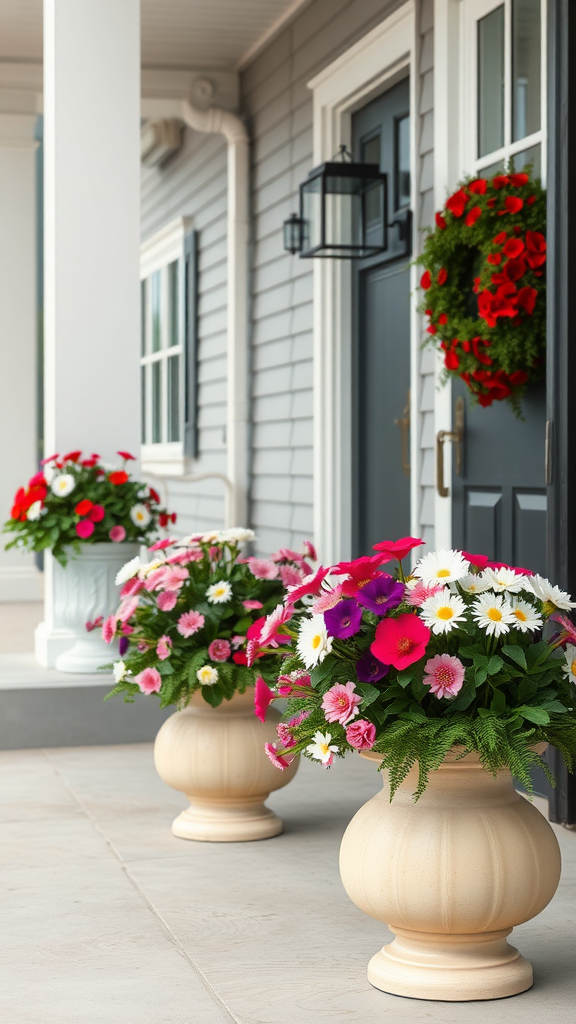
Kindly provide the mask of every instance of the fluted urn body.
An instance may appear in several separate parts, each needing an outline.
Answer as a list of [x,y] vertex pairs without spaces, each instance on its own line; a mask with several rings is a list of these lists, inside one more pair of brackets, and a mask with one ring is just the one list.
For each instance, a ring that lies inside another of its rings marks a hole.
[[504,770],[495,779],[482,767],[476,753],[458,761],[453,750],[438,770],[432,773],[425,794],[415,804],[412,796],[417,784],[417,767],[411,771],[390,804],[387,774],[383,772],[384,789],[364,805],[353,818],[343,838],[340,857],[341,876],[348,895],[361,910],[388,925],[396,938],[371,958],[367,979],[377,988],[390,993],[418,998],[457,1001],[500,998],[527,990],[533,984],[532,966],[506,940],[513,927],[536,916],[552,899],[560,878],[560,853],[555,834],[542,814],[514,789],[510,772]]
[[168,785],[186,794],[191,804],[173,821],[172,832],[180,838],[216,842],[248,841],[272,837],[282,832],[282,821],[264,803],[271,791],[281,788],[291,781],[297,771],[298,759],[282,772],[272,765],[265,753],[264,744],[277,740],[276,724],[280,719],[279,713],[270,708],[265,723],[259,722],[254,713],[254,692],[251,686],[244,694],[235,694],[232,699],[214,708],[207,704],[200,693],[196,693],[187,708],[172,715],[160,729],[155,742],[154,755],[157,772]]

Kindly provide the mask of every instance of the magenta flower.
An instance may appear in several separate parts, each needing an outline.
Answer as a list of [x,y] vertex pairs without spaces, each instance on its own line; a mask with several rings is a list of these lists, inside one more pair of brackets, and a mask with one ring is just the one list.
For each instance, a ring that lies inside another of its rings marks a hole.
[[183,637],[187,638],[193,635],[201,629],[204,625],[205,620],[204,616],[196,611],[192,610],[181,615],[178,621],[177,630]]
[[172,641],[170,637],[166,635],[160,637],[156,646],[156,654],[160,660],[165,660],[170,657],[172,646]]
[[256,680],[254,698],[254,705],[255,715],[263,722],[265,721],[267,710],[274,697],[273,691],[268,686],[260,675]]
[[435,656],[427,661],[424,670],[425,675],[423,679],[424,684],[430,685],[430,692],[435,694],[437,698],[454,697],[461,690],[464,680],[465,668],[462,662],[456,657],[444,653]]
[[278,566],[268,559],[248,558],[247,563],[252,574],[257,578],[271,580],[278,577]]
[[85,627],[86,631],[91,632],[98,628],[101,628],[103,623],[103,616],[99,616],[93,621],[89,621],[85,623]]
[[317,553],[314,544],[309,540],[303,541],[303,548],[304,556],[311,559],[313,561],[317,561]]
[[126,536],[126,532],[125,528],[121,525],[115,525],[110,529],[109,534],[110,540],[118,543],[123,541]]
[[317,595],[320,591],[322,583],[325,578],[331,569],[320,566],[314,574],[309,574],[299,586],[289,588],[289,593],[287,599],[287,603],[291,604],[295,603],[303,597],[307,595]]
[[340,601],[334,607],[329,609],[324,612],[324,619],[329,635],[341,639],[346,639],[352,637],[359,631],[362,620],[362,610],[354,599],[345,599]]
[[106,619],[105,619],[102,625],[102,638],[106,644],[110,644],[114,638],[116,630],[116,619],[115,615],[111,615]]
[[368,682],[373,683],[378,681],[384,677],[389,671],[389,665],[384,664],[372,654],[370,650],[366,650],[355,664],[357,677],[360,682]]
[[[293,614],[293,609],[280,603],[266,618],[258,636],[253,638],[258,640],[261,647],[269,646],[276,647],[281,643],[290,643],[290,638],[287,636],[278,632],[280,626],[290,620]],[[252,627],[248,629],[248,638],[253,639],[250,631]]]
[[87,519],[79,521],[76,525],[76,532],[79,538],[84,539],[88,539],[93,533],[95,529],[94,523]]
[[162,680],[160,674],[156,668],[148,667],[135,677],[134,681],[143,693],[148,694],[159,692],[161,688]]
[[209,657],[212,661],[219,662],[224,662],[230,657],[231,651],[231,646],[228,640],[222,639],[216,639],[209,644],[208,653]]
[[358,714],[358,706],[361,702],[361,697],[355,693],[355,683],[350,681],[345,684],[338,683],[333,686],[325,693],[321,705],[327,722],[338,722],[344,726]]
[[355,748],[359,750],[367,750],[372,748],[376,737],[376,730],[373,724],[363,719],[359,719],[351,723],[346,730],[346,738],[348,743]]
[[148,550],[154,552],[154,551],[163,550],[171,546],[176,542],[177,538],[166,538],[156,542],[148,548]]
[[167,612],[172,610],[175,606],[177,602],[178,596],[177,592],[171,591],[163,591],[158,594],[157,601],[158,608],[162,611]]
[[127,581],[123,586],[120,592],[120,597],[124,598],[128,596],[136,594],[144,588],[144,582],[136,576]]
[[88,514],[89,518],[93,523],[97,523],[101,522],[104,518],[106,513],[103,505],[95,504],[91,509]]
[[264,746],[265,752],[272,764],[279,769],[283,770],[289,766],[294,759],[294,758],[290,756],[286,757],[278,753],[276,744],[270,743],[266,743]]
[[430,639],[431,633],[418,616],[413,613],[404,613],[395,618],[386,618],[379,623],[376,629],[375,639],[371,644],[370,649],[373,655],[385,664],[392,665],[399,670],[406,668],[424,656],[426,652],[426,646]]
[[402,601],[404,594],[404,585],[386,574],[381,574],[360,588],[356,594],[356,599],[374,614],[381,616],[388,611],[397,607]]

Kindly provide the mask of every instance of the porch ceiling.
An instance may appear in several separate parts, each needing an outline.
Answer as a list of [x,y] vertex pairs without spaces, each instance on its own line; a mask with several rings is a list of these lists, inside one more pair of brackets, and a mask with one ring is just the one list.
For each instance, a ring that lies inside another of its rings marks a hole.
[[[295,11],[310,0],[141,0],[142,28],[142,65],[146,67],[196,68],[203,67],[234,69],[242,65]],[[42,16],[43,0],[0,0],[0,61],[42,61]]]

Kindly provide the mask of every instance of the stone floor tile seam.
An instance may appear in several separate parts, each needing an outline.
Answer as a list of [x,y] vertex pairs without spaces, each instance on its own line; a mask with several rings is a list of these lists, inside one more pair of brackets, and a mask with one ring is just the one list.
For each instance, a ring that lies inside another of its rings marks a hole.
[[103,840],[111,855],[116,861],[145,906],[158,923],[168,940],[190,967],[226,1019],[232,1024],[242,1024],[241,1020],[233,1014],[230,1008],[218,994],[200,967],[183,945],[132,873],[115,845],[105,833],[79,796],[69,784],[65,776],[51,758],[49,750],[42,750],[43,753],[59,778],[93,828]]

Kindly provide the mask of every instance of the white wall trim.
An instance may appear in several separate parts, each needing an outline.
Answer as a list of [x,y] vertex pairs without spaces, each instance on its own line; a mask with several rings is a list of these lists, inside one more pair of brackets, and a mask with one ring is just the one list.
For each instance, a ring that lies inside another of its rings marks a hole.
[[27,565],[23,566],[0,566],[0,602],[28,602],[41,601],[43,596],[43,577],[35,565]]
[[193,227],[193,219],[189,217],[178,217],[143,242],[140,247],[140,276],[143,280],[156,270],[165,266],[172,260],[183,257],[183,247],[185,235]]
[[[352,414],[351,364],[352,350],[351,293],[351,268],[347,261],[316,259],[314,269],[314,536],[321,558],[326,564],[352,556]],[[411,69],[411,109],[416,115],[416,23],[414,1],[409,1],[393,13],[308,83],[313,92],[313,151],[315,165],[330,158],[342,143],[350,143],[352,114],[388,85]],[[416,116],[411,116],[411,151],[414,160],[416,152]],[[416,421],[417,395],[412,393],[413,436],[419,436],[419,426]],[[417,172],[412,177],[414,219],[417,224]],[[412,362],[419,349],[412,315]],[[419,475],[419,467],[413,462],[413,474]]]

